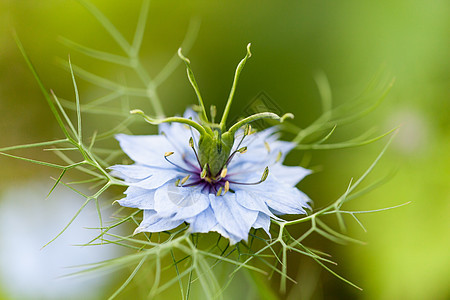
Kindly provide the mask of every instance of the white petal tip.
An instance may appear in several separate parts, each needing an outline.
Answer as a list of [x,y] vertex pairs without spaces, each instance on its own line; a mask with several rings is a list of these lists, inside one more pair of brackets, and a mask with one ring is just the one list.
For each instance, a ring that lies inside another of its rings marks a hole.
[[143,230],[144,232],[144,228],[140,227],[137,227],[133,233],[133,236],[142,232]]

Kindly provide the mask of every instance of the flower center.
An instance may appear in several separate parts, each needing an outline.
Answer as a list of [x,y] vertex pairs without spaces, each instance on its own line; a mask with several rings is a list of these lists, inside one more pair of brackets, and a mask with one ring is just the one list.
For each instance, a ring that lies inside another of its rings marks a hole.
[[[243,154],[247,152],[247,146],[241,147],[242,141],[250,134],[251,128],[248,128],[233,151],[230,145],[234,144],[234,137],[227,143],[220,139],[204,140],[200,139],[198,146],[199,151],[197,151],[195,145],[193,136],[189,140],[189,145],[194,153],[196,159],[196,163],[188,160],[184,154],[183,159],[187,166],[187,169],[180,166],[171,161],[168,157],[175,153],[173,152],[166,152],[164,156],[167,161],[179,169],[187,173],[185,177],[176,181],[175,185],[181,187],[202,186],[208,191],[219,196],[224,195],[229,191],[234,193],[234,189],[230,188],[230,184],[239,185],[254,185],[262,183],[267,179],[269,170],[266,166],[260,180],[256,182],[240,182],[233,180],[233,176],[228,173],[228,166],[237,153]],[[205,152],[210,154],[205,156]],[[201,161],[207,161],[204,163]]]
[[207,135],[201,136],[198,143],[198,158],[201,169],[207,164],[207,171],[210,178],[218,177],[223,168],[227,165],[233,145],[234,141],[234,137],[230,135],[221,135],[217,129],[213,136]]

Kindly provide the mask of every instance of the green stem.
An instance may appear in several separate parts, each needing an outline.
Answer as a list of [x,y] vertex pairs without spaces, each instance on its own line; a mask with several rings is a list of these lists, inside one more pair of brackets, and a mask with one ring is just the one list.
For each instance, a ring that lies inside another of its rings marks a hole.
[[226,127],[225,129],[227,119],[231,106],[232,102],[235,92],[238,80],[241,72],[248,58],[252,56],[251,55],[250,49],[251,45],[250,42],[247,46],[247,53],[245,57],[241,60],[236,69],[234,78],[232,86],[227,102],[220,124],[222,131],[226,131]]
[[245,125],[251,122],[261,119],[273,119],[280,120],[280,122],[282,122],[287,118],[294,118],[293,114],[289,113],[285,114],[281,117],[274,113],[268,112],[262,112],[264,113],[259,113],[255,114],[243,119],[240,121],[234,124],[228,131],[230,134],[234,136],[235,132],[240,128]]
[[198,99],[199,104],[202,109],[202,118],[205,122],[209,122],[207,116],[205,107],[196,81],[192,70],[190,64],[190,60],[183,55],[180,47],[178,51],[178,56],[185,62],[187,74],[189,80],[195,92]]
[[168,123],[172,122],[185,124],[190,126],[197,130],[201,135],[205,135],[208,133],[207,132],[201,125],[190,119],[179,117],[172,117],[161,119],[154,119],[144,114],[144,112],[138,109],[136,109],[129,112],[132,114],[138,114],[142,116],[149,123],[153,125],[157,125],[163,123]]
[[71,139],[71,137],[65,126],[63,121],[60,116],[55,106],[52,101],[50,96],[43,84],[38,74],[31,61],[26,53],[22,44],[20,40],[16,34],[14,32],[14,38],[19,49],[21,53],[38,84],[40,89],[44,96],[52,112],[65,136],[69,139]]

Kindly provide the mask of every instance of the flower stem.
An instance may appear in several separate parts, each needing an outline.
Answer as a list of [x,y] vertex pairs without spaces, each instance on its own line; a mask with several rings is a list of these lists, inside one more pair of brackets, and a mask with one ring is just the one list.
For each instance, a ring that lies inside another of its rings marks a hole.
[[289,113],[285,114],[281,117],[274,113],[268,112],[262,112],[264,113],[259,113],[255,114],[243,119],[240,121],[234,124],[228,131],[233,137],[235,133],[238,129],[247,124],[260,119],[276,119],[281,121],[279,122],[283,122],[286,118],[294,118],[293,114]]
[[180,47],[178,51],[178,56],[184,61],[186,65],[187,75],[190,82],[197,96],[199,104],[202,110],[201,118],[206,122],[209,122],[208,119],[203,101],[196,81],[192,70],[190,64],[190,60],[183,55]]
[[241,60],[236,69],[234,78],[232,86],[227,102],[220,124],[220,128],[224,131],[227,129],[225,128],[227,119],[231,106],[234,95],[239,77],[242,70],[248,58],[251,57],[250,46],[251,48],[251,44],[250,42],[247,46],[247,53],[245,57]]
[[207,135],[207,132],[201,125],[190,119],[179,117],[172,117],[161,119],[155,119],[145,115],[143,111],[138,109],[137,109],[129,111],[132,114],[138,114],[142,116],[149,123],[153,125],[157,125],[163,123],[170,123],[172,122],[185,124],[190,126],[197,130],[200,134],[201,135]]

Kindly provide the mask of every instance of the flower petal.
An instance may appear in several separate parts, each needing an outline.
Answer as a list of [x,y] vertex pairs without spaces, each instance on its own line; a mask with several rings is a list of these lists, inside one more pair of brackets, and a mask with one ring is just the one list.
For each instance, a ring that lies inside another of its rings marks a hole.
[[185,220],[190,224],[190,228],[191,232],[195,232],[206,233],[213,230],[211,229],[218,224],[213,211],[211,207],[209,207],[203,211],[193,218]]
[[230,240],[230,245],[233,245],[240,241],[244,239],[245,239],[246,241],[247,237],[245,238],[239,237],[233,234],[232,234],[223,228],[220,224],[216,224],[211,230],[212,231],[218,232],[220,235]]
[[169,218],[162,218],[153,210],[144,210],[144,216],[143,220],[139,226],[134,233],[135,234],[142,232],[159,232],[172,229],[178,226],[184,222],[180,220],[174,221]]
[[146,166],[138,164],[134,164],[132,165],[115,165],[108,168],[112,170],[111,175],[121,178],[125,180],[136,179],[141,180],[146,178],[152,175],[155,171],[155,170]]
[[258,197],[254,197],[247,192],[248,191],[236,189],[235,191],[236,197],[236,201],[242,206],[250,210],[252,210],[260,212],[272,217],[277,218],[273,214],[269,209],[265,202],[265,201]]
[[252,186],[241,186],[240,189],[245,191],[252,197],[259,198],[264,201],[271,210],[275,212],[276,211],[278,215],[287,214],[305,214],[306,212],[303,208],[309,208],[309,205],[307,204],[310,200],[307,196],[296,188],[276,181],[273,176],[269,176],[269,178],[264,182],[258,185]]
[[275,178],[276,176],[277,181],[293,186],[297,185],[303,178],[312,173],[312,171],[299,166],[285,166],[280,163],[278,163],[268,168],[270,172]]
[[127,207],[142,209],[154,209],[154,202],[155,190],[151,190],[130,186],[125,192],[126,198],[116,201],[121,205]]
[[271,221],[269,216],[265,214],[260,212],[255,222],[252,227],[256,229],[261,228],[267,233],[270,238],[271,236],[270,231],[270,227]]
[[148,189],[155,189],[160,187],[169,181],[173,179],[185,177],[183,176],[187,175],[174,169],[159,169],[153,168],[153,174],[147,178],[140,181],[129,183],[130,186],[134,186],[143,188]]
[[160,135],[136,135],[136,136],[121,134],[117,134],[116,138],[119,142],[122,149],[130,158],[136,162],[150,166],[163,167],[169,166],[168,162],[164,158],[164,153],[167,152],[174,151],[173,147],[167,140],[164,136]]
[[175,186],[175,182],[171,181],[155,191],[155,205],[154,209],[157,211],[159,216],[164,217],[169,217],[173,220],[183,220],[193,217],[197,215],[209,207],[210,203],[208,195],[202,192],[202,186],[182,187]]
[[[277,160],[282,162],[288,153],[295,147],[295,143],[277,140],[280,134],[276,133],[277,127],[272,127],[256,133],[245,138],[241,146],[247,146],[247,152],[242,154],[237,153],[230,164],[230,169],[238,167],[241,164],[249,163],[253,165],[265,165],[262,167],[273,165]],[[237,144],[241,139],[237,135],[235,141],[234,150],[237,146]],[[279,157],[280,151],[281,153],[281,157]],[[242,135],[242,132],[238,133]]]
[[233,193],[228,193],[222,196],[217,196],[211,193],[209,196],[211,202],[211,206],[218,222],[224,229],[241,240],[247,240],[249,231],[256,220],[258,213],[257,211],[247,209],[239,204],[236,200],[236,195]]

